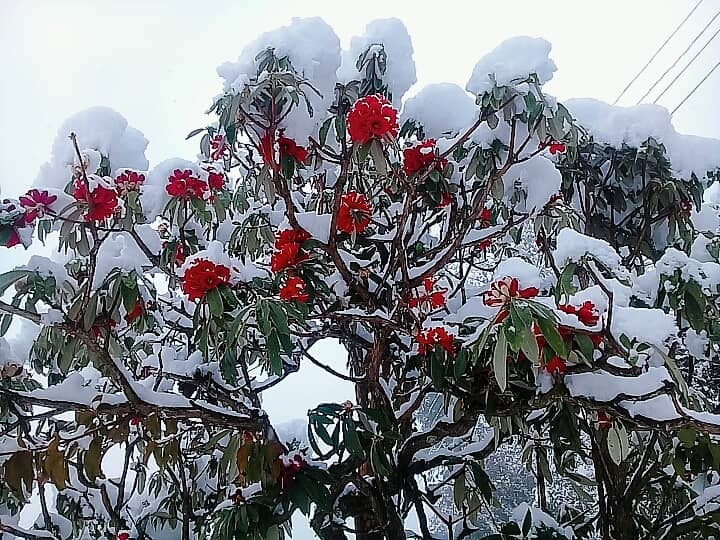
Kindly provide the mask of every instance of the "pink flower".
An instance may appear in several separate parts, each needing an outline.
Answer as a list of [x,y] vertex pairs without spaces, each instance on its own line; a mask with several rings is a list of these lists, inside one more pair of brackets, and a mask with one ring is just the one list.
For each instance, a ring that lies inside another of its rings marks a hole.
[[57,196],[51,195],[46,191],[40,191],[36,189],[32,189],[25,195],[20,197],[19,200],[20,204],[25,208],[25,219],[26,223],[30,224],[38,217],[42,218],[48,211],[51,205],[57,200]]
[[539,294],[539,290],[535,287],[530,287],[520,290],[517,278],[505,277],[491,284],[490,289],[483,294],[484,303],[489,306],[495,307],[505,305],[515,298],[527,299],[535,297]]
[[120,193],[123,194],[133,191],[137,191],[144,182],[145,180],[145,175],[131,170],[127,170],[116,177],[115,182]]

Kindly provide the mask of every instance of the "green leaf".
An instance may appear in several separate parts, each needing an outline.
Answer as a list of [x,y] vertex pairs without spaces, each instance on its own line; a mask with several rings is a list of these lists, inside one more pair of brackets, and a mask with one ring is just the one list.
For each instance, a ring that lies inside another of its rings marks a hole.
[[364,459],[364,453],[355,423],[349,418],[344,418],[342,424],[343,438],[346,447],[351,454],[359,459]]
[[221,294],[218,288],[214,288],[209,291],[206,296],[206,300],[212,316],[216,318],[221,318],[224,312],[223,302]]
[[507,386],[507,342],[504,329],[500,328],[498,332],[497,340],[493,357],[493,370],[501,392],[504,392]]
[[93,484],[97,478],[102,475],[101,469],[102,451],[102,437],[95,437],[90,444],[87,451],[84,456],[83,465],[87,479]]
[[526,327],[522,333],[521,351],[529,358],[534,365],[539,365],[539,350],[536,337],[530,327]]
[[466,479],[465,474],[461,474],[455,479],[453,487],[453,497],[455,505],[457,509],[461,509],[466,496]]
[[372,155],[373,161],[375,168],[381,175],[386,176],[388,172],[388,165],[383,150],[382,145],[379,140],[374,139],[370,144],[370,154]]
[[546,341],[559,357],[566,358],[567,353],[564,341],[558,332],[554,324],[549,320],[541,317],[537,317],[536,322],[540,328],[542,334]]

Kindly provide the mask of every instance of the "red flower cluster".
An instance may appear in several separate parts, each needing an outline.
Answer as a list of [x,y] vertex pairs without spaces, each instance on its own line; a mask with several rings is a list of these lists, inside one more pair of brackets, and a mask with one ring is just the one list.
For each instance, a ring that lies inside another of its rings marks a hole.
[[210,141],[210,156],[212,160],[216,161],[228,156],[230,155],[230,150],[223,135],[217,134]]
[[418,351],[420,355],[426,355],[434,350],[438,345],[450,355],[454,355],[454,336],[448,333],[444,327],[435,327],[421,331],[421,332],[416,335],[416,340],[418,344]]
[[200,179],[194,176],[192,170],[188,169],[185,170],[175,169],[172,174],[168,177],[168,183],[166,186],[166,190],[169,195],[173,197],[186,199],[192,197],[203,200],[208,190],[208,185]]
[[196,259],[192,264],[185,272],[183,279],[182,289],[188,296],[191,301],[201,300],[210,291],[220,286],[229,284],[230,280],[230,270],[226,267],[221,265],[217,265],[210,261],[205,259]]
[[115,183],[121,194],[127,193],[131,191],[137,191],[144,182],[145,180],[145,175],[134,171],[126,170],[115,178]]
[[295,276],[291,276],[281,288],[279,292],[280,299],[284,301],[296,301],[302,303],[306,303],[309,298],[306,288],[306,284],[302,278]]
[[142,316],[144,312],[144,305],[141,300],[137,300],[132,309],[126,314],[125,319],[128,324],[132,324],[136,320]]
[[225,176],[222,172],[217,172],[211,167],[204,170],[208,173],[208,185],[211,190],[218,191],[224,188],[225,182]]
[[49,209],[50,205],[57,200],[57,196],[51,195],[46,191],[40,191],[36,189],[31,189],[23,196],[19,196],[19,201],[25,210],[25,223],[30,224],[38,217],[42,218]]
[[272,272],[277,273],[289,268],[295,267],[309,258],[307,254],[303,252],[301,244],[311,237],[305,230],[286,229],[279,232],[275,241],[275,246],[276,250],[271,257],[271,268]]
[[577,316],[580,322],[587,326],[592,326],[596,325],[599,319],[599,314],[594,304],[590,301],[585,301],[579,308],[571,305],[559,305],[558,309],[568,314],[575,315]]
[[299,454],[295,454],[291,459],[284,459],[280,458],[280,469],[279,482],[281,490],[286,491],[292,487],[295,477],[306,465],[304,459]]
[[[413,147],[403,150],[404,164],[404,172],[409,176],[419,171],[432,163],[436,160],[435,149],[436,141],[433,139],[428,139]],[[436,168],[440,169],[444,168],[447,163],[447,159],[443,158],[437,160]]]
[[560,357],[554,356],[545,366],[546,371],[551,374],[562,375],[566,373],[567,369],[567,365],[565,361]]
[[490,208],[484,208],[481,213],[479,219],[481,228],[486,228],[490,226],[492,217],[492,212]]
[[541,148],[548,148],[551,154],[555,155],[558,153],[563,153],[566,151],[566,147],[563,143],[556,141],[548,143],[542,143],[538,146]]
[[447,192],[443,192],[442,197],[440,202],[437,206],[437,208],[442,208],[446,207],[450,205],[452,201],[452,196],[450,192],[446,191]]
[[385,137],[396,137],[398,133],[397,111],[393,108],[388,100],[380,94],[366,96],[358,100],[348,114],[347,121],[350,138],[354,144],[364,144],[373,139],[381,139]]
[[356,233],[362,233],[371,222],[372,212],[372,208],[366,196],[363,194],[352,191],[343,195],[337,218],[337,227],[339,231],[349,234]]
[[418,292],[418,297],[411,297],[408,302],[409,307],[414,308],[418,307],[430,309],[435,309],[444,306],[446,302],[445,295],[448,289],[440,289],[434,292],[435,280],[429,277],[423,280],[424,293]]
[[483,294],[483,299],[485,304],[492,307],[502,306],[507,304],[514,298],[518,298],[527,299],[535,297],[539,294],[539,290],[535,287],[531,287],[520,289],[517,278],[505,277],[491,284],[490,289]]
[[85,221],[92,221],[99,222],[111,217],[115,213],[118,208],[118,199],[117,194],[114,190],[106,188],[102,186],[98,186],[88,192],[85,181],[77,180],[74,187],[73,195],[76,200],[87,204],[88,208],[84,217]]
[[297,162],[300,163],[304,163],[308,156],[308,152],[304,147],[297,145],[295,141],[289,138],[285,137],[281,134],[278,139],[279,151],[280,157],[289,156]]

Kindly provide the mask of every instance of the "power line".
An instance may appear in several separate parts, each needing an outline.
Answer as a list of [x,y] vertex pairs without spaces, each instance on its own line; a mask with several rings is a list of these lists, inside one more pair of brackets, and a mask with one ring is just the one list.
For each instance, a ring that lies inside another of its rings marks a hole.
[[720,27],[705,44],[693,57],[683,68],[672,80],[668,85],[656,98],[653,102],[654,104],[658,102],[662,96],[666,93],[683,74],[703,51],[715,38],[720,32]]
[[720,9],[711,19],[707,24],[695,37],[686,48],[653,84],[642,97],[635,103],[638,104],[644,100],[655,88],[662,80],[678,63],[710,26],[720,14]]
[[703,78],[679,104],[675,107],[671,113],[671,117],[694,93],[710,76],[720,65],[720,61],[719,60]]
[[705,0],[699,0],[697,4],[693,8],[661,45],[648,61],[620,93],[613,103],[614,106],[633,84],[644,72],[652,62],[664,48],[701,4]]

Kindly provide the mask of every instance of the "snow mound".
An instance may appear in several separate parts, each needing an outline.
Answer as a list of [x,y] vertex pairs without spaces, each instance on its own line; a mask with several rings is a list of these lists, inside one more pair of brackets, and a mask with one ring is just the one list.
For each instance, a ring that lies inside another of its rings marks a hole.
[[71,133],[76,133],[79,150],[93,149],[109,160],[110,167],[113,172],[123,168],[146,170],[149,164],[145,154],[148,141],[140,131],[128,125],[127,119],[109,107],[93,107],[74,114],[62,123],[53,144],[51,160],[42,166],[34,183],[38,187],[63,189],[71,178],[70,168],[75,160],[75,152],[72,142],[69,138]]
[[688,177],[693,172],[700,177],[704,177],[708,171],[720,167],[720,140],[676,133],[672,124],[670,112],[662,106],[647,104],[625,107],[611,105],[595,99],[584,98],[567,100],[564,104],[579,123],[590,132],[595,141],[618,147],[624,144],[633,147],[640,147],[650,137],[665,145],[668,157],[676,174],[682,177]]
[[394,18],[374,20],[367,24],[364,35],[352,37],[350,48],[343,52],[342,63],[337,73],[338,81],[345,82],[362,78],[356,67],[359,56],[372,45],[383,44],[387,58],[386,72],[383,79],[392,95],[394,107],[399,108],[402,98],[409,88],[417,81],[412,42],[405,25],[398,19]]
[[466,86],[467,91],[476,95],[489,91],[495,86],[508,86],[514,81],[527,79],[530,74],[536,74],[541,85],[551,80],[557,68],[555,64],[549,57],[551,45],[546,39],[523,36],[519,36],[505,40],[478,61]]
[[423,126],[426,137],[437,139],[447,135],[451,136],[467,128],[477,119],[478,111],[473,98],[458,85],[449,83],[428,84],[414,96],[405,101],[402,115],[404,120],[412,120]]
[[304,89],[313,109],[313,117],[310,117],[303,101],[292,110],[281,126],[286,130],[286,135],[304,144],[309,136],[317,129],[324,118],[323,114],[333,102],[336,72],[340,64],[340,41],[331,27],[319,17],[310,18],[293,18],[290,24],[265,33],[246,47],[236,62],[226,62],[217,68],[217,73],[224,81],[224,92],[237,93],[251,80],[257,78],[258,64],[256,60],[258,54],[268,49],[274,49],[275,56],[288,58],[296,71],[313,85],[320,95],[307,88]]

